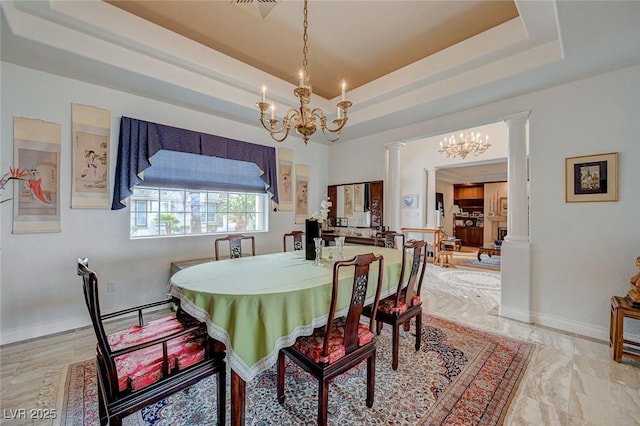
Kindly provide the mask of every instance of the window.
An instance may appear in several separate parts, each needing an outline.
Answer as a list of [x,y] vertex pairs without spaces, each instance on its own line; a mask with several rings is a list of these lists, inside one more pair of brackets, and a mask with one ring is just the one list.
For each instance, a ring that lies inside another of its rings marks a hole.
[[137,228],[147,228],[148,224],[147,217],[147,200],[137,200],[133,203],[134,209],[135,219],[134,223]]
[[266,193],[214,191],[136,186],[131,197],[131,210],[130,233],[131,238],[161,237],[168,236],[251,231],[267,231],[269,197]]

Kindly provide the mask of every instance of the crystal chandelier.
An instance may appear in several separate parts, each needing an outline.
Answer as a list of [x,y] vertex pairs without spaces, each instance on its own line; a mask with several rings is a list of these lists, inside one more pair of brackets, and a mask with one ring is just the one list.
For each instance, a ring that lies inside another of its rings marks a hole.
[[[300,105],[298,109],[292,108],[287,111],[283,117],[282,122],[275,118],[275,105],[266,103],[266,88],[262,87],[262,100],[256,104],[260,110],[260,122],[275,141],[282,142],[287,138],[293,125],[296,132],[303,137],[305,144],[307,144],[310,136],[315,133],[317,126],[316,119],[319,119],[320,126],[327,140],[331,142],[337,141],[341,137],[341,132],[347,121],[347,110],[353,104],[345,99],[345,93],[346,83],[342,82],[341,100],[337,104],[337,118],[333,120],[333,127],[329,127],[325,113],[319,108],[310,109],[310,98],[312,91],[307,68],[308,39],[307,0],[305,0],[303,12],[303,56],[302,69],[299,74],[299,85],[294,91],[294,95],[299,98]],[[266,119],[265,114],[270,109],[270,119]]]
[[482,137],[479,132],[474,133],[467,131],[459,133],[459,137],[458,141],[454,135],[445,138],[440,144],[439,152],[449,157],[453,157],[460,156],[463,160],[468,154],[472,153],[477,156],[483,153],[491,146],[488,142],[488,136]]

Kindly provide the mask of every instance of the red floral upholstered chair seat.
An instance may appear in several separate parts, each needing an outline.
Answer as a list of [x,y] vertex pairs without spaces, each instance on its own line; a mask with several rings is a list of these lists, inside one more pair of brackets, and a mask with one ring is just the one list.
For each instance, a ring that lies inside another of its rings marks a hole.
[[[77,273],[82,277],[84,297],[97,340],[96,353],[98,386],[97,393],[99,421],[101,425],[121,426],[123,418],[194,384],[205,378],[215,375],[217,388],[216,412],[218,425],[224,425],[226,413],[226,368],[224,346],[208,337],[206,325],[186,314],[180,307],[180,301],[176,299],[166,299],[105,314],[101,314],[97,274],[88,267],[88,258],[78,258]],[[111,333],[106,333],[104,320],[119,318],[123,321],[129,316],[137,313],[137,324]],[[172,306],[177,308],[173,314],[157,319],[145,322],[144,311]]]
[[[299,338],[294,345],[294,348],[307,357],[318,363],[332,363],[345,356],[346,351],[344,346],[345,328],[343,321],[336,320],[336,327],[331,330],[327,339],[329,340],[329,356],[322,356],[322,351],[325,337],[324,336],[324,328],[316,329],[313,335]],[[374,333],[370,331],[367,325],[358,324],[358,345],[362,346],[372,341],[374,337]]]
[[[120,392],[126,389],[135,391],[158,381],[163,378],[163,345],[160,344],[115,357]],[[162,338],[184,329],[184,325],[174,317],[166,317],[150,322],[142,326],[137,325],[111,334],[107,336],[112,351],[123,349],[155,339]],[[169,371],[184,369],[198,362],[204,360],[206,339],[201,336],[197,337],[190,333],[167,341],[168,363]]]
[[378,310],[385,313],[390,314],[401,314],[407,311],[408,307],[413,307],[418,305],[421,303],[421,299],[419,295],[414,294],[411,299],[411,306],[408,306],[404,300],[406,299],[406,291],[402,290],[400,297],[400,301],[396,306],[396,296],[395,294],[384,299],[380,301]]
[[[366,398],[366,407],[373,407],[375,384],[375,361],[376,355],[374,319],[369,318],[367,325],[360,323],[369,285],[376,287],[372,305],[375,310],[379,303],[384,269],[382,256],[370,253],[359,255],[350,260],[334,262],[330,304],[326,325],[316,329],[311,336],[299,337],[292,346],[283,348],[279,351],[277,365],[277,400],[281,405],[285,401],[285,356],[318,380],[318,412],[317,425],[323,426],[327,424],[328,389],[330,380],[366,360],[367,369]],[[350,284],[350,301],[345,316],[336,318],[338,296],[342,289],[345,295]],[[377,279],[375,283],[369,283],[369,270],[373,263],[377,263]],[[342,273],[343,282],[340,282],[340,270],[353,272],[353,280],[346,278],[346,272]]]

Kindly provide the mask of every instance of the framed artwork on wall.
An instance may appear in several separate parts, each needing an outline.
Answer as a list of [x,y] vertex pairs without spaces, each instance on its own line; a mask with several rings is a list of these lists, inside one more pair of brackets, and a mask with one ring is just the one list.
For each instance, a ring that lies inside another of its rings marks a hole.
[[498,215],[503,216],[507,216],[508,212],[508,208],[507,197],[501,197],[499,198],[498,209]]
[[60,209],[60,170],[62,126],[58,123],[48,122],[43,120],[18,117],[13,117],[14,145],[14,157],[13,166],[28,173],[23,179],[15,181],[13,201],[13,234],[32,233],[61,232]]
[[618,152],[575,157],[565,158],[565,202],[583,202],[614,201],[618,201]]
[[111,202],[109,191],[110,147],[110,128],[111,116],[110,111],[90,106],[78,104],[72,104],[72,183],[71,208],[88,208],[109,209]]
[[414,209],[418,208],[418,194],[407,194],[409,195],[404,195],[402,198],[402,206],[405,208],[409,208]]
[[292,211],[294,206],[294,194],[293,192],[294,184],[293,178],[294,174],[294,153],[292,149],[282,148],[278,147],[278,184],[279,202],[276,208],[280,211]]

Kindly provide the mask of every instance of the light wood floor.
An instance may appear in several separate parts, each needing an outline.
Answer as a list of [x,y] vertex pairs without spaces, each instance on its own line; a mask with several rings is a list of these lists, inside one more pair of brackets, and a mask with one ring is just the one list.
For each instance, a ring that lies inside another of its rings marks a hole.
[[[622,363],[613,362],[608,344],[502,318],[497,315],[497,297],[490,298],[471,293],[462,296],[439,290],[443,287],[433,284],[444,269],[432,265],[422,293],[426,312],[484,330],[503,334],[538,344],[539,348],[522,384],[519,395],[512,405],[506,425],[590,425],[597,426],[640,425],[640,363],[626,360]],[[84,329],[0,348],[0,378],[2,418],[0,423],[10,425],[56,425],[54,420],[9,420],[13,409],[55,409],[58,387],[65,368],[69,364],[92,358],[95,350],[95,339],[92,329]]]

